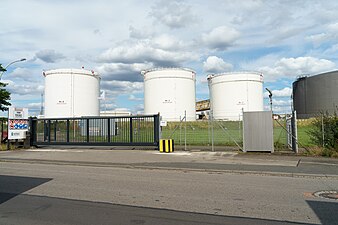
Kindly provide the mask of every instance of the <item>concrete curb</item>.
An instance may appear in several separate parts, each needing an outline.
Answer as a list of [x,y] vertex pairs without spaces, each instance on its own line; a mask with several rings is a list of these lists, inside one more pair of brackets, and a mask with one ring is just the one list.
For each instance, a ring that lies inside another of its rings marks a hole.
[[270,176],[282,177],[303,178],[315,178],[334,179],[338,179],[338,175],[317,174],[297,173],[278,172],[260,171],[234,170],[229,170],[205,169],[183,168],[160,167],[158,166],[145,166],[129,164],[103,163],[105,162],[96,163],[90,162],[74,161],[70,162],[70,161],[45,160],[20,159],[0,159],[0,162],[11,163],[17,163],[38,164],[57,165],[80,166],[102,167],[113,168],[133,169],[156,170],[192,172],[212,173],[217,174],[224,174],[247,175]]

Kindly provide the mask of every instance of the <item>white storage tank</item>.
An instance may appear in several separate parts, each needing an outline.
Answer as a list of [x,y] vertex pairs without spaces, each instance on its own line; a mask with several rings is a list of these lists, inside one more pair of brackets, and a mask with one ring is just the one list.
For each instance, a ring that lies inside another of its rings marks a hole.
[[195,102],[195,93],[196,73],[192,70],[184,68],[157,68],[144,71],[141,72],[144,78],[144,114],[155,114],[160,113],[162,120],[171,121],[178,121],[183,118],[186,111],[186,117],[187,121],[196,121]]
[[214,119],[229,120],[242,120],[242,111],[263,111],[263,74],[256,72],[231,72],[229,73],[222,73],[218,74],[208,75],[207,80],[208,80],[209,88],[210,95],[211,107],[213,114]]
[[99,88],[100,78],[98,74],[93,71],[90,71],[82,69],[57,69],[43,72],[45,79],[45,118],[61,118],[70,117],[93,116],[99,116],[100,112],[99,107]]

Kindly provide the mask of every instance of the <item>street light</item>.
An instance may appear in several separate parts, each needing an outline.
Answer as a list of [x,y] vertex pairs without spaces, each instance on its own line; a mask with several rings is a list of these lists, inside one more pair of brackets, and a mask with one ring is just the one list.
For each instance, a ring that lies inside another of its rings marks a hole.
[[9,66],[15,63],[24,61],[27,59],[25,58],[21,58],[23,59],[16,60],[8,64],[3,68],[1,66],[0,80],[1,80],[3,74]]
[[273,93],[272,95],[271,89],[270,91],[267,87],[266,90],[268,91],[269,95],[270,105],[270,109],[272,113],[272,99]]

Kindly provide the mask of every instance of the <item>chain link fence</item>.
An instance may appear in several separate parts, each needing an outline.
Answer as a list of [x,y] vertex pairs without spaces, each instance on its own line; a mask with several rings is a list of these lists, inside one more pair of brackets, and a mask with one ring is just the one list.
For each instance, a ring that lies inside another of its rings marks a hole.
[[[185,121],[184,117],[180,122],[167,122],[167,126],[161,127],[161,137],[164,139],[174,139],[175,145],[178,149],[191,150],[195,149],[214,150],[242,150],[243,144],[243,124],[242,115],[238,115],[228,120],[216,120],[210,117],[206,119],[191,121]],[[287,118],[291,116],[288,114],[283,114],[275,117],[273,122],[274,144],[275,151],[291,151],[291,146],[288,145],[288,141]],[[299,132],[305,132],[301,128]]]
[[[290,117],[290,115],[288,114],[282,114],[278,115],[275,115],[273,119],[274,119],[273,124],[274,145],[275,152],[276,151],[282,151],[291,150],[291,143],[288,142],[288,141],[290,137],[290,134],[291,130],[288,130],[288,126],[287,121]],[[289,138],[288,139],[288,134],[289,136]]]
[[198,148],[207,150],[224,149],[242,149],[242,142],[243,136],[242,132],[243,128],[242,129],[243,124],[242,120],[238,120],[239,116],[236,116],[233,121],[227,120],[215,120],[211,118],[194,121],[186,121],[184,117],[178,122],[167,122],[167,126],[161,127],[161,135],[163,139],[174,139],[175,143],[175,146],[181,149],[190,150],[198,147]]

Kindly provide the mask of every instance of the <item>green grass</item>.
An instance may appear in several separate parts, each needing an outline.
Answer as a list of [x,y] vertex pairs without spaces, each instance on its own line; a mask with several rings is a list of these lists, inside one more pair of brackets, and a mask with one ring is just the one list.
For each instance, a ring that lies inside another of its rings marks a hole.
[[[187,122],[186,127],[184,123],[174,122],[168,123],[168,126],[162,128],[162,138],[169,138],[174,139],[176,145],[184,145],[185,139],[185,126],[186,128],[186,139],[187,145],[211,145],[211,137],[213,131],[214,141],[214,145],[227,145],[232,146],[236,145],[234,141],[238,142],[242,142],[242,132],[241,123],[237,122],[220,122],[219,124],[215,124],[212,132],[212,130],[209,121],[198,121],[194,122]],[[222,126],[225,130],[220,127]]]
[[298,126],[298,140],[300,144],[306,147],[311,147],[316,145],[312,142],[310,137],[308,133],[312,128],[312,126],[311,125],[308,125],[304,126]]
[[[219,146],[234,146],[236,145],[235,141],[241,145],[242,145],[242,123],[237,121],[223,121],[221,122],[214,122],[214,145]],[[187,122],[186,127],[186,139],[187,145],[196,146],[200,145],[204,146],[211,145],[211,138],[212,134],[211,126],[210,122],[206,121],[198,121],[194,122]],[[168,124],[166,127],[162,127],[162,138],[169,138],[174,139],[176,145],[184,145],[185,135],[185,124],[177,122],[168,122]],[[276,121],[274,124],[274,139],[275,147],[282,149],[287,148],[287,132],[281,125],[285,126],[285,121],[281,120],[279,125]],[[305,123],[303,122],[298,125],[298,138],[301,145],[306,146],[313,146],[313,145],[307,132],[311,129],[312,126],[310,122]],[[225,130],[220,127],[221,125]]]

